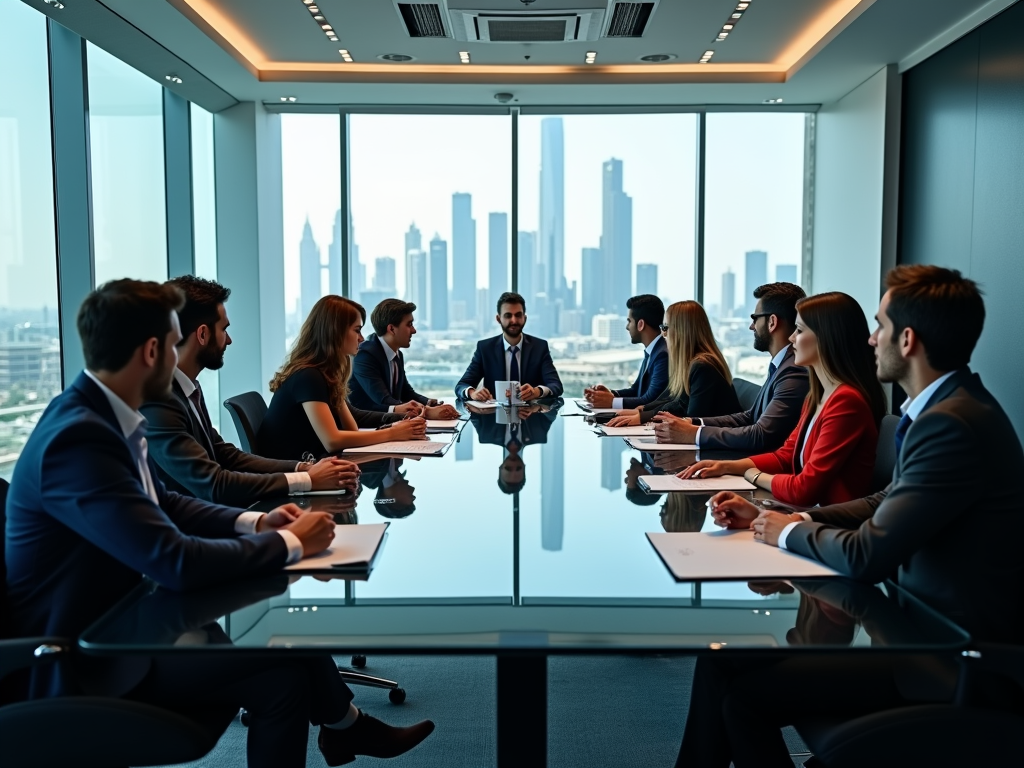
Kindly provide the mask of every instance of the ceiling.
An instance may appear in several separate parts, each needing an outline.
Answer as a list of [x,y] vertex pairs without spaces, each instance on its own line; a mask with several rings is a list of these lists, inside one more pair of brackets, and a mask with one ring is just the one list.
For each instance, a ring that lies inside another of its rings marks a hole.
[[[495,106],[494,93],[511,92],[517,106],[761,105],[766,99],[783,99],[786,105],[828,104],[840,98],[887,64],[909,62],[941,47],[1011,4],[1010,0],[751,0],[725,40],[715,40],[740,0],[659,0],[642,37],[558,43],[491,43],[410,37],[392,0],[322,0],[316,5],[324,19],[317,22],[302,0],[100,0],[104,14],[113,12],[237,100],[277,103],[282,96],[295,96],[297,104]],[[535,0],[527,7],[518,0],[447,0],[451,8],[546,11],[599,7],[607,9],[608,0]],[[410,63],[392,63],[377,58],[384,53],[414,56]],[[675,58],[663,63],[642,63],[640,56],[668,53]],[[113,40],[95,41],[117,55],[123,33]],[[58,12],[36,0],[24,0],[58,19]],[[328,22],[340,40],[332,42],[320,26]],[[697,63],[707,49],[716,52],[708,64]],[[471,64],[460,64],[459,51],[469,51]],[[597,52],[595,64],[583,63],[587,51]],[[345,63],[338,49],[347,49],[354,61]]]

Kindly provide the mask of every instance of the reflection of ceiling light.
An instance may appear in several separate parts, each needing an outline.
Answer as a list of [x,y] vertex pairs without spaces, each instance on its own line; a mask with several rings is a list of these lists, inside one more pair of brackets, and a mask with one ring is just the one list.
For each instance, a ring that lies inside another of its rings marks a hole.
[[344,61],[348,63],[352,63],[353,59],[348,50],[346,49],[339,49],[339,53],[342,57]]
[[783,98],[771,98],[763,101],[764,104],[780,104],[784,102]]
[[281,102],[288,102],[293,103],[297,101],[297,97],[293,96],[283,96],[279,98]]
[[467,51],[459,51],[460,62],[464,64],[470,64],[470,53]]
[[178,75],[174,74],[165,75],[165,80],[177,84],[182,84],[183,80]]

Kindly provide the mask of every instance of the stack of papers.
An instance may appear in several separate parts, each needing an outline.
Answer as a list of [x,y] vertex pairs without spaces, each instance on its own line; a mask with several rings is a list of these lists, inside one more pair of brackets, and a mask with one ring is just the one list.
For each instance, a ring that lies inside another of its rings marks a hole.
[[658,493],[669,492],[702,492],[709,493],[721,491],[750,491],[755,490],[755,486],[740,476],[730,475],[724,475],[719,477],[682,479],[670,474],[664,475],[648,475],[638,478],[638,485],[646,491]]
[[748,530],[723,530],[716,532],[686,533],[646,533],[647,538],[677,581],[728,579],[774,579],[831,576],[840,576],[837,572],[818,562],[757,541],[753,537],[753,532]]
[[503,404],[498,401],[493,399],[491,400],[482,401],[470,400],[465,400],[464,404],[468,406],[471,405],[479,409],[487,410],[494,409]]
[[637,450],[648,452],[671,451],[697,451],[700,446],[693,444],[658,443],[657,438],[653,436],[648,437],[627,437],[626,441],[629,446]]
[[633,436],[642,437],[644,436],[653,438],[654,434],[653,426],[647,425],[642,425],[619,427],[610,427],[606,425],[598,425],[597,430],[606,436],[621,437],[628,437]]
[[611,408],[595,408],[588,402],[585,400],[577,399],[573,401],[580,409],[590,414],[609,413],[617,413],[619,409]]
[[453,432],[458,430],[460,421],[459,419],[441,420],[426,419],[426,427],[428,432]]
[[292,571],[313,570],[324,570],[334,572],[358,572],[370,570],[379,551],[389,523],[377,524],[353,525],[335,525],[335,539],[329,548],[320,553],[305,557],[297,563],[286,566],[286,570]]
[[451,443],[419,440],[410,440],[408,441],[392,441],[366,446],[344,449],[343,455],[362,453],[376,453],[422,455],[440,455]]

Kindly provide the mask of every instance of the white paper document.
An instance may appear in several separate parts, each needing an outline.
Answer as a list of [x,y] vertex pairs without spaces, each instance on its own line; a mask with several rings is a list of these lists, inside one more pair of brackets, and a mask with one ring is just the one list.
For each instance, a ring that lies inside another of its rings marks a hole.
[[751,530],[723,531],[688,533],[646,533],[648,539],[677,581],[725,579],[763,579],[838,576],[837,572],[815,561],[756,541]]
[[695,451],[699,450],[699,445],[693,444],[658,443],[657,438],[653,436],[649,437],[627,437],[626,441],[629,446],[637,450],[649,452],[666,451]]
[[445,431],[456,431],[460,422],[459,419],[442,420],[426,419],[426,426],[428,430]]
[[407,441],[392,441],[365,446],[345,449],[343,455],[362,453],[377,453],[423,455],[440,455],[449,444],[448,442],[443,442],[415,440]]
[[580,409],[590,414],[613,413],[617,413],[619,409],[611,408],[595,408],[588,402],[586,400],[576,399],[574,402]]
[[478,401],[467,399],[463,403],[468,406],[473,406],[482,410],[489,410],[497,408],[502,404],[495,400]]
[[321,553],[305,557],[297,563],[286,566],[286,570],[294,571],[309,570],[327,570],[338,572],[365,570],[369,569],[380,546],[389,523],[385,522],[379,524],[335,525],[335,537],[330,547]]
[[756,487],[741,476],[727,475],[710,478],[700,478],[682,479],[670,474],[664,475],[646,475],[639,478],[638,485],[647,490],[658,493],[665,492],[704,492],[733,491],[754,491]]
[[641,437],[645,436],[650,437],[654,437],[654,426],[642,425],[619,427],[610,427],[606,425],[598,425],[597,430],[606,436],[617,437]]
[[339,489],[311,491],[295,491],[288,494],[291,496],[331,496],[344,495],[348,493],[348,489],[340,488]]

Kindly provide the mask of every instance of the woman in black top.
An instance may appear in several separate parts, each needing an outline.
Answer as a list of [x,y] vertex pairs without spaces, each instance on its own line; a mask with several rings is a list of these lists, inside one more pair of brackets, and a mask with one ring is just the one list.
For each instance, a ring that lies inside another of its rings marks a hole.
[[666,411],[680,417],[728,415],[742,410],[733,386],[729,368],[713,336],[708,318],[702,306],[697,301],[681,301],[667,307],[663,329],[665,333],[669,356],[669,385],[659,398],[639,409],[622,411],[608,422],[608,426],[627,426],[650,422],[658,412]]
[[379,426],[398,416],[354,410],[347,404],[348,384],[352,367],[352,359],[363,339],[361,333],[364,313],[359,305],[340,296],[329,295],[321,298],[312,308],[284,364],[269,384],[274,396],[257,435],[262,454],[274,458],[299,460],[307,453],[319,457],[349,448],[399,440],[421,439],[425,438],[425,421],[421,418],[403,419],[379,431],[361,432],[358,426]]

